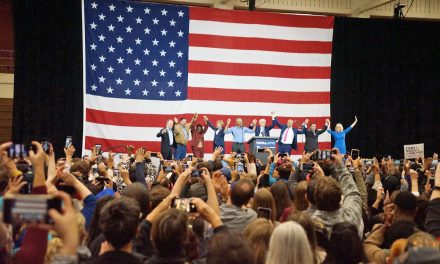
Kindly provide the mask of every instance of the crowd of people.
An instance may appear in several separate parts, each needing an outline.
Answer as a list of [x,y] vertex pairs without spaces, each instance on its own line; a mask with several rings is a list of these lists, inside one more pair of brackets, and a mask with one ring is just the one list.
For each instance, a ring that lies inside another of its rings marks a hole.
[[[320,150],[305,151],[300,160],[294,161],[287,155],[276,153],[267,148],[268,160],[257,160],[252,152],[223,154],[224,150],[219,141],[209,159],[187,155],[179,148],[174,159],[163,151],[157,153],[126,146],[127,154],[116,156],[94,148],[90,156],[77,157],[74,145],[66,145],[63,157],[55,157],[52,145],[33,141],[29,151],[19,154],[13,152],[14,143],[0,144],[0,186],[3,221],[0,225],[0,263],[190,263],[227,264],[352,263],[440,263],[440,168],[437,154],[423,159],[397,161],[388,157],[380,159],[364,159],[344,154],[336,148],[328,151],[329,155],[316,155]],[[167,134],[176,132],[173,119],[158,135],[185,144],[197,116],[188,125],[183,122],[175,137]],[[47,216],[37,217],[42,211],[23,203],[23,197],[33,197],[34,202],[43,197],[51,201],[62,200],[60,208],[48,205]],[[234,132],[217,121],[216,134]],[[334,133],[348,133],[339,124]],[[293,122],[289,121],[282,129],[291,129]],[[206,128],[199,127],[194,130],[204,133]],[[198,143],[192,143],[193,149],[201,148]],[[345,142],[339,146],[345,153]],[[205,118],[206,123],[211,127],[209,120]],[[249,130],[255,132],[255,126]]]

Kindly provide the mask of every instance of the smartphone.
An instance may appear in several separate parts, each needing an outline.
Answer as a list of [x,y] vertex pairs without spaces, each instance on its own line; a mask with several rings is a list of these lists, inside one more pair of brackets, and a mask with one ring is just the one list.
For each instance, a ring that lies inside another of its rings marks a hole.
[[51,195],[34,195],[30,194],[28,195],[9,195],[4,197],[3,212],[3,222],[10,224],[38,223],[53,223],[52,219],[49,217],[48,213],[49,209],[55,209],[61,213],[62,200]]
[[151,152],[151,157],[158,157],[158,153],[156,152]]
[[264,218],[269,220],[273,219],[271,218],[272,214],[272,210],[269,208],[262,207],[258,207],[257,210],[257,217],[260,218]]
[[352,149],[351,152],[351,156],[353,160],[355,160],[360,157],[360,150],[358,149]]
[[50,146],[50,142],[47,140],[45,140],[41,142],[42,146],[42,147],[45,153],[48,154],[49,154]]
[[244,165],[241,163],[237,163],[236,166],[236,171],[239,173],[244,173]]
[[12,144],[7,151],[9,157],[12,158],[23,158],[28,156],[28,153],[30,149],[30,147],[29,145],[21,144]]
[[167,173],[168,173],[173,171],[173,167],[171,166],[165,166],[164,168],[164,172]]
[[185,170],[189,168],[189,165],[187,164],[183,164],[183,169]]
[[70,146],[72,145],[72,136],[67,136],[65,142],[65,147],[66,149]]
[[438,160],[432,160],[430,168],[430,171],[433,172],[435,171],[438,164]]
[[95,180],[101,183],[108,182],[106,183],[110,182],[110,179],[104,176],[99,176],[95,178]]
[[96,178],[98,175],[98,168],[96,167],[92,167],[92,173]]
[[117,167],[116,166],[113,170],[113,176],[115,177],[119,177],[119,168]]
[[314,166],[314,164],[312,163],[301,163],[301,170],[304,171],[308,172],[312,170]]
[[95,150],[97,155],[103,154],[102,153],[102,145],[100,144],[95,144]]
[[287,157],[287,153],[280,153],[279,156],[280,158],[285,157]]
[[265,151],[265,149],[263,148],[258,148],[257,151],[259,153],[264,153]]
[[193,159],[193,155],[188,155],[187,158],[188,161],[192,161]]
[[187,213],[192,213],[197,212],[196,207],[191,203],[191,199],[189,198],[174,198],[171,204],[171,208],[172,207]]
[[243,154],[239,153],[235,155],[235,158],[243,158]]
[[401,161],[399,160],[394,160],[393,163],[394,166],[400,166],[401,165]]
[[191,177],[200,177],[202,173],[202,172],[198,170],[195,170],[191,172]]

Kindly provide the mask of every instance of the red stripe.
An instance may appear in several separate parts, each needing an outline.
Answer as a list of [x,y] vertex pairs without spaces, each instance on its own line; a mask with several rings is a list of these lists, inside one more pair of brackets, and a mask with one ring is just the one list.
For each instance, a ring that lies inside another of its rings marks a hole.
[[308,53],[331,54],[332,50],[332,42],[309,41],[282,40],[259,38],[237,37],[223,36],[199,34],[189,34],[189,46],[205,47],[229,49],[250,50],[258,50],[282,52],[297,53]]
[[[160,141],[136,141],[116,140],[99,138],[86,136],[85,139],[85,149],[89,150],[96,144],[102,144],[103,152],[112,147],[123,145],[133,145],[137,148],[144,147],[151,151],[156,152],[160,151]],[[212,141],[205,141],[205,154],[211,154],[213,145]],[[298,155],[302,154],[304,147],[304,143],[300,142],[298,144],[298,151],[292,151],[292,155]],[[318,145],[322,149],[329,149],[332,143],[328,142],[323,142]],[[232,142],[225,142],[226,153],[230,152],[232,148]],[[113,150],[113,152],[125,152],[124,148],[120,147]],[[190,144],[188,144],[187,151],[188,153],[192,152]],[[246,150],[250,150],[247,144],[244,144],[246,145]]]
[[242,76],[257,76],[270,77],[285,78],[308,79],[330,79],[331,73],[331,67],[317,67],[295,66],[270,65],[264,64],[227,63],[223,62],[196,61],[190,60],[188,64],[188,72],[191,73],[216,74]]
[[284,14],[278,14],[276,13],[255,11],[253,12],[237,10],[225,10],[210,8],[194,7],[190,7],[190,20],[203,20],[234,23],[253,24],[258,24],[280,26],[293,27],[316,28],[320,28],[329,29],[333,28],[334,17],[320,16],[296,15]]
[[[139,127],[164,127],[168,118],[175,118],[171,115],[147,114],[124,113],[103,111],[87,108],[86,111],[86,121],[88,122],[109,125]],[[214,126],[217,120],[223,120],[225,123],[228,118],[231,118],[233,125],[236,118],[241,117],[245,125],[250,124],[253,119],[258,119],[265,118],[269,123],[272,117],[268,116],[252,116],[230,115],[208,115],[208,117]],[[318,128],[323,126],[327,117],[308,117],[309,121],[317,124]],[[300,124],[304,121],[305,117],[278,117],[279,122],[283,124],[287,123],[287,119],[291,119],[296,120]],[[175,115],[178,118],[185,117],[189,120],[192,116],[192,114],[186,113],[182,113]],[[199,113],[199,117],[198,121],[202,122],[203,113]]]
[[282,91],[260,90],[250,90],[228,89],[206,88],[188,87],[188,99],[195,100],[227,101],[242,102],[268,102],[273,103],[296,104],[330,104],[330,92],[290,92]]

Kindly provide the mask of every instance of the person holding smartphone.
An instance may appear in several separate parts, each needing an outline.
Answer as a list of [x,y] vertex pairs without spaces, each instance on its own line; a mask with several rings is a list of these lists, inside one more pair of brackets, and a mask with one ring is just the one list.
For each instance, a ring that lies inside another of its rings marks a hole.
[[332,135],[335,141],[334,148],[338,148],[341,154],[346,154],[346,148],[345,137],[357,123],[357,118],[355,115],[355,120],[345,131],[341,123],[336,124],[335,128],[335,132],[329,129],[326,131],[328,132]]

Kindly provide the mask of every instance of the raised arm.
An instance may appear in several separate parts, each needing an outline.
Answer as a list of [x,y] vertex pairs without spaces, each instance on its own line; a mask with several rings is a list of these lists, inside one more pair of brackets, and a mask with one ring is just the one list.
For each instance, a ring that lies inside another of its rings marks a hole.
[[266,128],[269,130],[273,129],[276,125],[277,124],[276,119],[276,117],[275,112],[271,112],[272,120],[272,121],[271,125]]
[[226,125],[224,129],[226,131],[228,129],[231,122],[231,119],[229,118],[228,117]]
[[355,120],[351,125],[350,127],[352,128],[356,125],[358,121],[357,116],[355,116]]
[[326,119],[325,121],[325,125],[323,129],[320,130],[316,133],[319,135],[327,131],[328,128],[330,123],[329,119]]
[[202,117],[204,118],[205,122],[205,124],[206,124],[212,129],[215,131],[219,130],[215,127],[213,125],[209,120],[207,116]]

